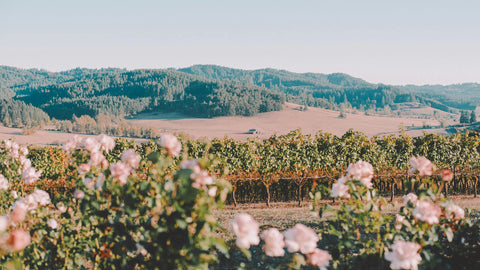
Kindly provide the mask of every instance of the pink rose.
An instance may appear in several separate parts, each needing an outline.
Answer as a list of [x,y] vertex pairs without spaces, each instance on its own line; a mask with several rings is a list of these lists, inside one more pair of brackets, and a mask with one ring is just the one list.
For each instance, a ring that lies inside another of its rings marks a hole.
[[266,255],[269,256],[274,257],[278,257],[283,256],[285,252],[284,249],[285,244],[283,240],[284,238],[282,234],[277,230],[279,229],[271,228],[261,233],[261,238],[264,240],[265,244],[263,247],[264,250]]
[[139,165],[141,158],[133,149],[129,149],[125,151],[124,151],[121,156],[121,160],[132,168],[135,169],[136,169],[140,166]]
[[7,190],[9,186],[8,180],[2,175],[0,173],[0,190]]
[[349,192],[348,194],[349,188],[346,184],[345,186],[346,180],[346,178],[342,177],[340,178],[339,178],[337,182],[332,185],[331,193],[331,197],[340,197],[349,198],[350,196]]
[[47,225],[51,228],[54,229],[58,229],[60,227],[58,222],[54,219],[50,219],[47,221]]
[[284,232],[285,239],[285,243],[289,252],[296,252],[300,251],[301,253],[306,254],[313,252],[316,249],[318,240],[319,240],[318,235],[310,228],[302,224],[296,224],[293,228],[289,229]]
[[165,134],[160,137],[158,144],[162,147],[166,149],[169,155],[174,156],[179,156],[181,149],[181,144],[176,137],[170,134]]
[[194,172],[192,173],[200,173],[200,172],[202,169],[199,162],[197,160],[193,160],[193,159],[191,160],[186,160],[182,161],[181,166],[180,164],[181,169],[190,169]]
[[316,248],[312,253],[307,254],[307,264],[319,267],[320,270],[326,270],[329,265],[329,261],[333,258],[332,257],[327,251]]
[[28,210],[26,206],[22,205],[15,205],[15,206],[10,214],[10,220],[14,222],[20,223],[24,221],[26,217]]
[[25,184],[30,185],[28,184],[32,184],[35,182],[40,178],[42,172],[41,170],[37,171],[32,167],[28,167],[30,168],[25,169],[22,174],[22,179],[23,179]]
[[9,218],[7,216],[3,215],[4,216],[0,216],[0,232],[2,232],[6,231],[10,224]]
[[217,191],[217,187],[215,186],[212,187],[208,189],[208,194],[210,197],[214,197],[216,195]]
[[110,166],[110,170],[112,175],[114,178],[114,180],[123,185],[127,183],[127,179],[130,174],[131,168],[126,164],[122,162],[116,162]]
[[37,203],[42,206],[45,206],[51,203],[50,198],[48,193],[42,190],[37,189],[31,194],[27,196],[32,196]]
[[403,204],[406,206],[407,205],[409,201],[413,203],[415,205],[418,199],[418,196],[417,195],[413,193],[409,193],[409,194],[403,196]]
[[111,150],[115,147],[115,140],[111,137],[104,134],[100,134],[97,139],[101,146],[101,149],[108,153]]
[[63,149],[67,152],[71,152],[69,151],[74,150],[78,148],[79,148],[82,143],[82,139],[77,135],[74,135],[71,139],[64,144]]
[[411,269],[415,270],[418,269],[418,265],[422,259],[418,252],[421,246],[415,243],[398,240],[391,246],[392,252],[387,252],[385,255],[385,259],[391,262],[390,268],[394,269]]
[[73,195],[75,199],[79,200],[84,198],[85,194],[83,191],[79,190],[75,190],[74,194]]
[[451,170],[446,169],[442,169],[441,171],[440,169],[440,175],[443,180],[449,182],[452,180],[453,180],[454,176],[453,172],[449,171]]
[[353,164],[350,164],[347,169],[347,177],[348,177],[353,180],[358,180],[362,182],[363,184],[369,188],[370,188],[374,185],[371,182],[374,173],[373,166],[369,163],[361,160]]
[[439,218],[441,214],[441,210],[438,206],[431,202],[425,201],[418,201],[416,207],[413,211],[413,216],[417,219],[426,222],[431,225],[434,224],[438,224],[439,222]]
[[208,185],[214,184],[213,178],[204,170],[203,170],[198,173],[193,173],[191,176],[191,178],[195,181],[192,184],[193,187],[198,189],[206,187]]
[[30,234],[23,230],[19,229],[18,229],[11,232],[7,241],[7,245],[8,245],[7,249],[14,251],[20,251],[22,250],[30,244],[31,239]]
[[431,176],[433,173],[434,167],[430,160],[424,157],[420,157],[416,158],[417,157],[412,157],[409,162],[412,168],[409,171],[409,173],[413,174],[417,172],[418,170],[418,175],[421,176]]
[[449,202],[447,203],[442,203],[442,205],[440,206],[444,207],[445,217],[449,218],[450,219],[459,220],[465,218],[465,213],[464,209],[457,205],[452,203],[453,202]]
[[253,217],[245,213],[241,213],[236,215],[230,223],[231,229],[235,234],[237,238],[236,240],[236,244],[238,247],[247,249],[250,248],[250,245],[258,245],[260,241],[258,234],[259,232],[259,225],[253,218]]
[[98,151],[96,151],[91,153],[90,158],[89,165],[94,166],[96,166],[102,163],[102,162],[106,161],[106,159],[102,152]]
[[79,174],[85,174],[89,172],[90,170],[90,165],[85,163],[81,164],[80,163],[78,170]]
[[92,137],[88,137],[83,141],[83,145],[85,149],[87,149],[90,153],[95,152],[100,150],[101,145],[96,139]]

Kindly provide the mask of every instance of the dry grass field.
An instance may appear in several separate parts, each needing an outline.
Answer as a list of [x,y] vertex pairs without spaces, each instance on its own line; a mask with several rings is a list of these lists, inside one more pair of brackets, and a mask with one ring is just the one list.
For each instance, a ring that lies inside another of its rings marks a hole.
[[[305,134],[313,134],[320,130],[340,136],[350,129],[363,132],[370,136],[398,133],[403,124],[408,134],[414,136],[422,135],[422,130],[433,133],[446,134],[445,128],[423,129],[424,124],[435,128],[441,125],[439,121],[431,119],[385,117],[379,116],[369,116],[362,113],[347,113],[345,118],[339,118],[340,113],[336,111],[317,108],[309,108],[305,111],[298,110],[299,104],[286,103],[282,111],[263,113],[250,117],[221,117],[210,119],[188,117],[175,113],[155,113],[141,114],[127,121],[135,125],[149,127],[156,127],[162,132],[183,132],[189,134],[195,138],[204,137],[222,137],[226,136],[237,139],[243,140],[253,136],[258,136],[263,139],[275,134],[285,134],[300,127]],[[256,129],[261,132],[257,135],[247,134],[248,129]]]
[[[447,134],[444,128],[439,128],[440,122],[434,119],[406,118],[379,116],[369,116],[362,113],[346,113],[346,118],[339,118],[340,113],[336,111],[317,108],[309,108],[305,111],[298,110],[301,106],[287,102],[282,111],[263,113],[250,117],[219,117],[210,119],[190,117],[176,113],[163,113],[159,112],[140,114],[126,121],[137,126],[157,128],[160,133],[185,133],[197,138],[205,137],[210,138],[217,137],[221,138],[225,136],[241,140],[256,136],[263,138],[267,138],[274,134],[285,134],[300,127],[305,134],[314,134],[319,131],[328,132],[340,136],[350,129],[363,132],[369,136],[392,134],[398,134],[402,125],[410,136],[421,136],[423,131],[440,134]],[[0,140],[14,138],[19,144],[37,144],[41,145],[54,144],[62,144],[70,138],[72,134],[46,130],[38,130],[32,135],[22,135],[22,129],[16,128],[0,127]],[[421,112],[428,116],[432,112],[427,108],[415,108],[417,114]],[[250,129],[257,129],[261,133],[253,135],[246,133]],[[425,124],[434,128],[424,128]]]

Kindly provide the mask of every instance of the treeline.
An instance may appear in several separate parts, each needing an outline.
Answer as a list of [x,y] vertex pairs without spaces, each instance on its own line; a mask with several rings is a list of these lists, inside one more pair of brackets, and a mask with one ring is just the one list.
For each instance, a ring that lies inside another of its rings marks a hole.
[[100,113],[115,117],[121,117],[147,111],[157,110],[174,111],[201,117],[210,117],[236,115],[250,116],[258,113],[281,109],[284,102],[283,95],[271,91],[265,88],[233,82],[223,82],[207,80],[173,70],[137,70],[132,72],[96,74],[90,77],[31,89],[29,95],[21,98],[26,102],[42,108],[52,116],[58,119],[70,119],[74,114],[94,116]]
[[97,114],[95,119],[87,115],[83,115],[79,117],[73,116],[73,121],[67,120],[53,121],[58,131],[70,133],[97,134],[106,134],[114,136],[121,136],[135,138],[144,138],[151,139],[155,138],[159,135],[157,129],[152,127],[139,127],[128,123],[122,119],[113,119],[107,115],[103,114]]
[[3,125],[9,127],[23,127],[42,126],[50,121],[49,116],[42,110],[31,105],[27,105],[22,101],[8,99],[6,100],[0,100],[0,120]]
[[330,109],[337,109],[347,107],[354,108],[360,110],[370,110],[383,109],[386,107],[395,108],[397,104],[407,102],[419,102],[438,109],[446,111],[452,111],[449,107],[436,100],[434,95],[424,96],[415,92],[402,90],[395,86],[379,84],[372,84],[360,79],[341,73],[326,74],[308,73],[295,73],[283,70],[268,69],[252,70],[243,70],[211,65],[198,65],[187,68],[179,69],[179,71],[209,79],[224,80],[232,80],[261,86],[287,94],[286,101],[293,102],[299,104]]

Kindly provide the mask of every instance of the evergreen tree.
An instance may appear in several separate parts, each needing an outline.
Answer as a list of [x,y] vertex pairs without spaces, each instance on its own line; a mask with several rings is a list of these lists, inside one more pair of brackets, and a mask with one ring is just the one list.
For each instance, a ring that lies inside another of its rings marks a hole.
[[469,121],[468,113],[466,111],[462,111],[461,114],[460,119],[460,123],[463,124],[468,123]]
[[475,111],[471,111],[470,118],[470,123],[474,123],[477,122]]

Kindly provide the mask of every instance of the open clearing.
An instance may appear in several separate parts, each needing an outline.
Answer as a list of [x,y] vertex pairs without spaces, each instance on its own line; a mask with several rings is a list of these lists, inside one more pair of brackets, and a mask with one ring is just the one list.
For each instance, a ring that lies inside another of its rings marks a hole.
[[[243,140],[255,136],[262,138],[267,138],[274,134],[285,134],[300,127],[305,134],[313,134],[320,130],[340,136],[350,129],[363,132],[369,136],[400,133],[400,126],[404,126],[408,135],[417,136],[422,135],[422,130],[432,133],[447,134],[445,130],[440,128],[432,129],[422,129],[424,125],[435,127],[440,125],[440,121],[414,118],[403,118],[372,116],[368,116],[360,112],[356,114],[347,113],[345,118],[339,118],[340,113],[336,111],[310,107],[305,111],[298,110],[299,104],[286,103],[282,111],[263,113],[250,117],[221,117],[210,119],[183,116],[177,113],[151,113],[139,114],[127,122],[140,126],[159,128],[161,132],[186,133],[195,138],[206,137],[210,138],[227,136],[233,138]],[[256,135],[247,134],[248,129],[257,129],[261,133]]]
[[[239,117],[195,118],[176,113],[165,113],[157,112],[140,114],[126,121],[137,126],[157,128],[160,133],[185,133],[190,135],[194,138],[206,137],[211,138],[217,137],[222,138],[226,136],[241,140],[245,140],[252,137],[267,138],[274,134],[285,134],[300,127],[305,134],[314,134],[319,131],[327,132],[340,136],[350,129],[362,132],[369,136],[392,134],[398,134],[403,124],[407,135],[416,136],[421,136],[423,131],[440,134],[448,134],[444,128],[425,128],[423,126],[440,127],[439,121],[432,119],[406,118],[375,116],[369,116],[362,113],[346,113],[346,118],[339,118],[340,113],[336,111],[310,107],[305,111],[298,110],[301,106],[287,102],[282,111],[263,113],[250,117]],[[41,129],[32,135],[22,135],[22,129],[14,128],[0,127],[0,140],[12,138],[20,144],[37,144],[41,145],[64,144],[73,134]],[[247,134],[248,129],[257,129],[260,134]],[[145,141],[140,138],[136,141]],[[83,134],[79,136],[90,136]]]

